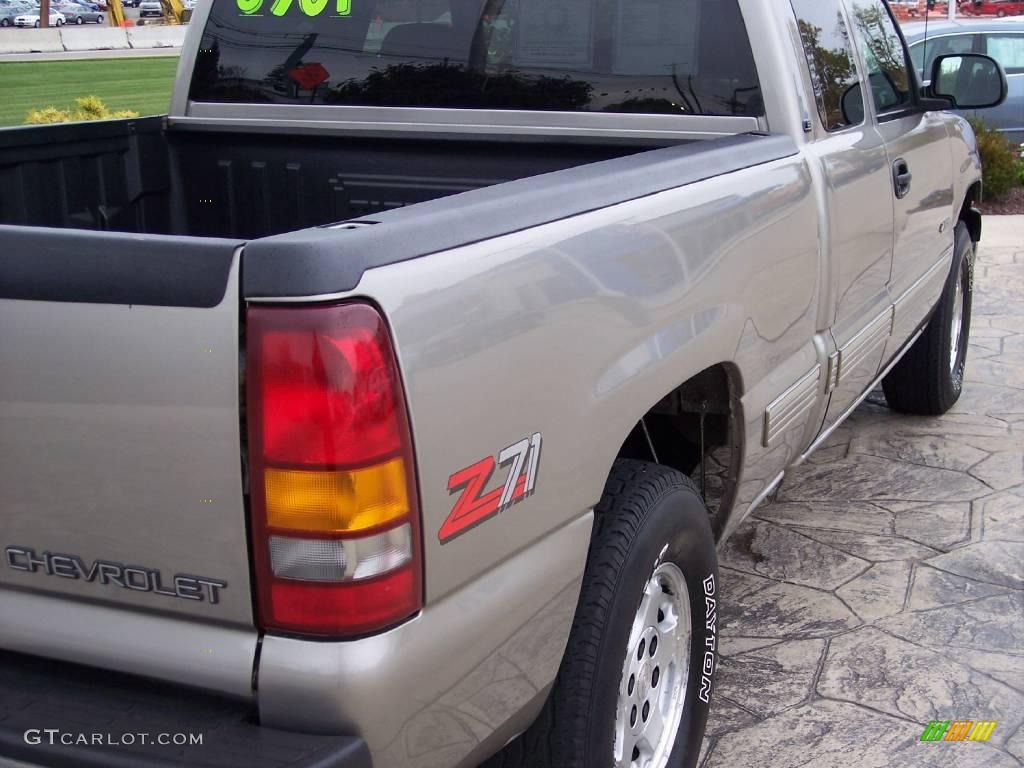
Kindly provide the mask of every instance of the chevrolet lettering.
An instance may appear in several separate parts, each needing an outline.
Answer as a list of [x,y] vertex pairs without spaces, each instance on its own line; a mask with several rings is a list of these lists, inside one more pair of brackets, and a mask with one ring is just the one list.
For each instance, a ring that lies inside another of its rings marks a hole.
[[78,579],[103,585],[110,585],[141,592],[148,592],[183,599],[201,601],[205,600],[212,604],[219,603],[219,590],[226,588],[228,584],[221,580],[182,574],[176,574],[165,583],[160,570],[96,559],[87,565],[79,555],[45,552],[37,555],[34,549],[8,545],[5,550],[6,564],[11,570],[43,574],[70,579]]

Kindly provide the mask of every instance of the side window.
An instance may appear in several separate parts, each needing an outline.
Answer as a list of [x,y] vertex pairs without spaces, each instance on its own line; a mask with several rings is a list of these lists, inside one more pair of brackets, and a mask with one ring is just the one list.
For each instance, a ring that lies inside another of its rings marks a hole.
[[998,34],[987,37],[987,49],[988,55],[995,59],[1003,67],[1007,74],[1024,74],[1024,34]]
[[879,115],[898,110],[913,103],[912,85],[913,81],[908,70],[904,47],[895,26],[882,0],[850,0],[850,7],[859,45],[863,56],[874,103]]
[[956,35],[947,37],[941,37],[915,43],[910,49],[912,61],[923,81],[930,80],[932,65],[937,57],[945,55],[969,53],[974,50],[974,35]]
[[811,81],[823,125],[829,131],[836,131],[863,122],[865,109],[848,29],[838,0],[791,0],[810,73]]

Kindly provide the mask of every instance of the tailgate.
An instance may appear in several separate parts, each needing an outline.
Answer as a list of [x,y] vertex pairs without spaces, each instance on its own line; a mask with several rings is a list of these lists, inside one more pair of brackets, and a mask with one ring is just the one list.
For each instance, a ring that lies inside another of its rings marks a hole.
[[[253,623],[241,461],[239,371],[238,241],[0,226],[0,541],[5,557],[0,566],[0,592],[15,589],[22,597],[59,598],[251,629]],[[31,614],[19,618],[23,629],[34,620]]]

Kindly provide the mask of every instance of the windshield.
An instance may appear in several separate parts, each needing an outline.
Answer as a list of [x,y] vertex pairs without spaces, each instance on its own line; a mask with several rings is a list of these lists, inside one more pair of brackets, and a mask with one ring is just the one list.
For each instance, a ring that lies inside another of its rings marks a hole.
[[651,113],[762,116],[763,102],[747,35],[736,0],[214,0],[191,81],[190,98],[199,101]]

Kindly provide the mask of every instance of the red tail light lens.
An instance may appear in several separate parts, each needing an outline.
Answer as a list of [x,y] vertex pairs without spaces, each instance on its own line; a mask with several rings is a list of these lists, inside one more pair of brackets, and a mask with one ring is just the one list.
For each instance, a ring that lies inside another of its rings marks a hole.
[[344,637],[375,632],[404,620],[422,608],[421,539],[410,431],[396,360],[386,327],[378,311],[365,303],[306,306],[252,306],[247,311],[247,405],[253,546],[260,624],[265,628],[312,635]]

